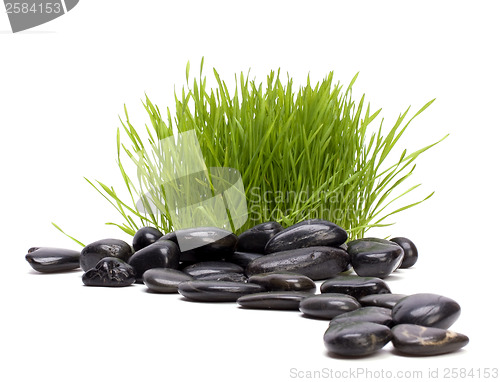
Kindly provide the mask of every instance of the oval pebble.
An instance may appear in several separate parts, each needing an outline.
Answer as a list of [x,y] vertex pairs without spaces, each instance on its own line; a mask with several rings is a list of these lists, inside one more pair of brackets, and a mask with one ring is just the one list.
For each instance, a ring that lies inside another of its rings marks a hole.
[[284,229],[279,223],[272,221],[269,222],[261,223],[245,231],[238,236],[237,251],[245,252],[264,253],[265,247],[269,240],[273,237],[278,233]]
[[403,249],[397,244],[387,240],[372,238],[365,238],[363,239],[355,240],[348,243],[348,252],[350,256],[350,261],[356,274],[363,277],[372,277],[385,278],[400,266],[403,259],[404,253]]
[[404,253],[403,260],[400,266],[401,269],[409,268],[417,262],[418,258],[418,251],[414,243],[410,240],[406,238],[402,237],[396,237],[389,240],[399,245],[403,248]]
[[316,289],[316,285],[313,280],[306,276],[289,272],[269,272],[271,273],[256,274],[249,277],[248,282],[254,283],[262,286],[269,291],[302,291],[315,293]]
[[250,294],[238,298],[237,302],[242,308],[257,309],[280,310],[299,310],[299,303],[305,298],[311,296],[311,293],[294,291],[277,291],[273,292],[265,292]]
[[168,268],[177,269],[179,265],[179,260],[180,252],[178,246],[174,243],[170,241],[157,241],[134,253],[127,262],[135,269],[137,281],[141,283],[143,274],[146,270],[156,268]]
[[260,253],[255,253],[236,251],[229,258],[225,259],[230,262],[241,266],[245,268],[249,263],[257,258],[261,257],[264,255]]
[[408,296],[403,294],[397,294],[387,293],[385,294],[377,294],[369,295],[361,297],[358,301],[364,306],[375,306],[387,308],[391,309],[403,298]]
[[244,269],[240,266],[229,262],[217,261],[206,261],[204,262],[199,262],[188,266],[182,269],[184,272],[196,278],[209,275],[209,274],[226,273],[231,272],[244,274]]
[[153,291],[157,293],[178,293],[178,286],[181,282],[193,280],[193,277],[188,275],[181,271],[175,269],[165,268],[153,268],[145,271],[143,275],[143,281],[149,290]]
[[102,239],[89,244],[82,249],[80,257],[80,267],[85,271],[95,267],[100,260],[106,257],[114,257],[122,260],[126,262],[128,261],[132,254],[132,249],[129,244],[122,240],[116,239]]
[[391,293],[388,285],[382,279],[371,277],[362,277],[346,275],[339,275],[329,279],[322,283],[320,287],[321,293],[341,293],[350,295],[358,299],[366,295]]
[[28,250],[28,253],[25,258],[32,268],[38,272],[45,273],[51,273],[69,271],[80,267],[80,252],[68,249],[49,247],[33,247]]
[[254,284],[223,281],[216,281],[195,280],[191,281],[185,281],[178,285],[178,292],[188,299],[191,300],[203,302],[233,302],[242,296],[253,293],[264,292],[265,290],[262,286]]
[[392,312],[391,309],[379,307],[363,307],[356,310],[349,312],[341,314],[335,317],[330,321],[330,325],[334,325],[339,323],[348,322],[370,322],[382,325],[389,327],[393,326]]
[[341,314],[359,309],[361,306],[357,300],[351,296],[345,294],[333,293],[324,293],[326,294],[315,295],[308,297],[301,301],[299,309],[305,316],[310,317],[324,319],[331,319]]
[[132,245],[134,251],[138,251],[143,248],[157,241],[164,234],[154,227],[141,227],[135,234],[133,238]]
[[238,282],[242,283],[247,282],[247,278],[244,274],[240,273],[232,272],[227,272],[223,273],[214,273],[196,277],[197,280],[204,280],[223,281],[227,281]]

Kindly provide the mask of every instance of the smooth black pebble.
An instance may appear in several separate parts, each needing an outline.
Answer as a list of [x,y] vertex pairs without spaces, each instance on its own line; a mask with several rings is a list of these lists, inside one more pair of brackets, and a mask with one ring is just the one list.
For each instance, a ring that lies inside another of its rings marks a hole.
[[341,293],[350,295],[358,299],[366,295],[391,293],[388,285],[381,279],[373,277],[362,277],[345,275],[340,275],[327,280],[320,286],[321,293]]
[[406,324],[401,324],[392,328],[393,337],[392,342],[395,349],[403,354],[415,356],[425,356],[449,353],[457,350],[467,345],[470,339],[465,335],[448,330],[437,328],[431,328],[418,325]]
[[403,298],[408,296],[403,294],[397,294],[387,293],[385,294],[377,294],[369,295],[359,298],[359,302],[364,306],[375,306],[392,309],[396,304],[398,302]]
[[272,221],[269,222],[261,223],[245,231],[238,236],[238,241],[236,249],[241,252],[259,253],[263,253],[266,245],[270,239],[280,232],[283,231],[283,227],[279,223]]
[[265,248],[265,253],[271,253],[301,248],[317,246],[338,246],[344,243],[347,239],[347,234],[344,229],[333,223],[325,220],[315,219],[309,219],[291,226],[278,233],[270,239]]
[[240,297],[236,301],[241,307],[249,309],[285,310],[292,310],[296,311],[299,310],[299,305],[302,300],[312,295],[311,293],[294,291],[276,291],[272,292],[264,292],[251,294]]
[[175,269],[165,268],[154,268],[144,271],[142,278],[144,283],[149,290],[159,293],[178,293],[178,286],[181,282],[193,280],[193,277],[190,276],[181,271]]
[[427,293],[420,293],[408,296],[399,301],[392,309],[392,314],[395,325],[400,324],[412,324],[438,328],[447,329],[457,320],[460,315],[461,311],[460,305],[455,301],[450,298],[435,294]]
[[406,238],[402,237],[396,237],[389,240],[399,245],[403,248],[404,253],[403,260],[400,266],[401,269],[409,268],[417,262],[418,258],[418,252],[416,247],[414,243],[410,240]]
[[180,252],[177,244],[166,240],[164,241],[158,241],[134,253],[130,258],[128,262],[136,271],[137,281],[142,281],[142,274],[149,269],[158,268],[168,268],[177,269],[179,265]]
[[133,238],[132,245],[134,251],[138,251],[143,248],[155,242],[164,235],[157,229],[153,227],[141,227],[135,234]]
[[82,249],[80,257],[80,267],[85,271],[95,267],[100,260],[106,257],[114,257],[127,262],[132,254],[132,249],[129,244],[122,240],[116,239],[102,239],[89,244]]
[[223,273],[218,273],[208,274],[201,276],[196,277],[196,280],[204,280],[223,281],[227,281],[238,282],[242,283],[247,282],[247,278],[244,274],[240,273],[232,272],[227,272]]
[[108,257],[100,260],[95,267],[86,271],[82,277],[83,283],[88,286],[109,287],[122,287],[132,285],[135,281],[135,271],[131,266],[121,259],[114,257]]
[[234,302],[240,297],[248,294],[262,292],[266,290],[259,285],[248,283],[221,281],[192,280],[194,281],[187,281],[178,285],[178,292],[188,299],[191,300],[203,302]]
[[184,272],[196,278],[212,274],[229,273],[227,272],[239,273],[244,274],[244,269],[240,266],[229,262],[217,261],[206,261],[204,262],[199,262],[188,266],[182,269]]
[[69,271],[80,267],[80,252],[68,249],[49,247],[33,247],[28,250],[28,253],[25,258],[34,270],[43,273],[51,273]]
[[230,262],[241,266],[245,268],[249,263],[257,258],[261,257],[264,255],[260,253],[243,252],[237,251],[236,251],[229,257],[225,259]]
[[310,278],[303,275],[290,272],[269,272],[271,273],[256,274],[249,277],[248,282],[259,284],[269,291],[301,291],[314,293],[316,290],[316,283]]
[[305,316],[310,317],[324,319],[331,319],[341,314],[362,308],[360,304],[354,297],[345,294],[333,293],[324,293],[326,294],[314,295],[309,297],[301,301],[300,310]]
[[334,318],[330,321],[330,325],[333,325],[344,322],[369,322],[387,326],[388,327],[392,327],[393,325],[392,313],[391,309],[379,307],[363,307],[356,310],[339,315]]
[[392,336],[391,329],[383,325],[367,322],[344,322],[329,327],[324,334],[324,343],[329,352],[343,356],[366,356],[374,353],[382,348],[391,340]]
[[400,266],[403,259],[404,253],[403,249],[397,244],[387,240],[372,238],[366,238],[348,242],[348,252],[350,256],[350,261],[354,270],[358,276],[366,277],[373,276],[371,277],[385,278]]

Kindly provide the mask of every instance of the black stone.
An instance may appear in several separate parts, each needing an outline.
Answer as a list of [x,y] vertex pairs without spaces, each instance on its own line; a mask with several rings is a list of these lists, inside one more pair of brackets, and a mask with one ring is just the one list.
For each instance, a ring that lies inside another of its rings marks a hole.
[[339,248],[319,246],[315,247],[303,248],[273,253],[253,260],[246,268],[246,274],[249,276],[261,273],[289,271],[288,272],[298,273],[309,277],[314,280],[320,280],[328,278],[338,274],[345,268],[348,262],[349,256],[346,251]]
[[191,300],[203,302],[234,302],[240,297],[248,294],[261,292],[265,291],[263,287],[255,284],[223,281],[216,281],[195,280],[191,281],[185,281],[178,285],[178,292],[188,299]]
[[181,271],[175,269],[165,268],[154,268],[144,271],[142,278],[144,283],[149,290],[159,293],[178,293],[178,286],[181,282],[193,280],[193,277],[190,276]]
[[130,258],[128,262],[136,271],[137,281],[142,281],[142,275],[146,270],[156,268],[168,268],[177,269],[179,265],[179,260],[180,252],[177,244],[170,241],[165,240],[163,241],[158,241],[134,253]]
[[366,295],[391,293],[391,292],[387,284],[381,279],[373,277],[363,277],[344,275],[339,275],[324,282],[320,287],[321,293],[341,293],[350,295],[358,299]]
[[299,274],[288,272],[269,272],[271,273],[256,274],[248,278],[248,282],[259,284],[269,291],[301,291],[314,293],[316,290],[316,285],[313,280],[306,276]]
[[363,307],[356,310],[339,315],[334,318],[330,321],[330,325],[335,325],[339,323],[348,322],[369,322],[387,326],[388,327],[392,327],[393,325],[392,313],[391,309],[378,307],[369,306],[371,307]]
[[241,283],[247,282],[247,278],[244,274],[240,273],[230,272],[226,272],[228,273],[221,273],[207,274],[203,276],[196,277],[196,280],[203,280],[222,281],[242,282]]
[[425,293],[421,293],[408,296],[399,301],[392,309],[392,315],[395,324],[413,324],[444,329],[448,329],[458,318],[461,312],[461,308],[457,302],[449,298],[435,294]]
[[230,262],[241,266],[245,268],[249,263],[257,258],[261,257],[264,255],[260,253],[241,252],[237,251],[236,251],[229,257],[225,259]]
[[344,243],[347,239],[347,234],[344,229],[329,221],[317,219],[309,219],[291,226],[273,236],[266,245],[265,249],[265,253],[272,253],[301,248],[317,246],[338,246]]
[[47,247],[33,247],[28,250],[28,253],[25,258],[34,270],[44,273],[62,272],[80,268],[80,252],[72,250],[59,248]]
[[238,236],[237,251],[243,252],[258,253],[263,253],[266,245],[270,239],[283,230],[283,227],[279,223],[272,221],[269,222],[261,223],[245,231]]
[[385,294],[377,294],[369,295],[359,298],[359,302],[364,306],[375,306],[392,309],[398,301],[399,301],[403,298],[408,296],[403,294],[396,294],[389,293]]
[[324,342],[326,347],[329,351],[338,355],[347,356],[364,356],[372,354],[384,347],[392,339],[392,333],[390,329],[383,325],[367,322],[345,322],[339,324],[330,326],[326,331],[324,335]]
[[311,296],[301,301],[300,310],[305,316],[323,319],[331,319],[337,316],[360,308],[361,306],[357,300],[351,296],[345,294],[331,293],[317,295]]
[[216,227],[202,227],[198,228],[192,228],[179,230],[166,234],[158,240],[170,240],[178,244],[181,237],[181,242],[179,246],[181,250],[180,261],[184,262],[189,261],[196,262],[212,260],[219,260],[231,256],[234,252],[239,237],[230,232]]
[[85,271],[95,267],[100,260],[106,257],[114,257],[127,262],[132,254],[132,249],[129,244],[122,240],[116,239],[102,239],[89,244],[82,249],[80,257],[80,267]]
[[95,267],[86,271],[82,277],[83,283],[88,286],[111,287],[122,287],[132,285],[135,281],[135,271],[131,266],[121,259],[114,257],[107,257],[100,260]]
[[403,249],[397,244],[387,240],[372,238],[367,238],[348,242],[348,252],[350,256],[350,261],[356,274],[364,277],[369,276],[382,278],[386,277],[399,267],[403,259],[404,253]]
[[157,229],[153,227],[141,227],[136,233],[133,238],[132,246],[134,251],[138,251],[143,248],[155,242],[164,235]]
[[285,310],[299,310],[299,305],[302,300],[312,295],[312,293],[295,291],[276,291],[272,292],[263,292],[246,295],[238,298],[237,302],[241,307],[251,309]]
[[406,238],[402,237],[398,237],[390,239],[390,241],[395,243],[399,245],[403,248],[404,254],[402,262],[400,266],[401,269],[409,268],[417,262],[418,258],[418,252],[416,247],[414,243],[410,240]]
[[392,344],[396,350],[404,354],[418,356],[422,356],[435,355],[453,352],[467,345],[470,339],[465,335],[444,329],[436,328],[431,328],[418,325],[406,324],[401,324],[392,328],[393,337]]
[[201,262],[190,265],[182,269],[184,272],[196,278],[212,274],[229,273],[227,272],[239,273],[244,274],[244,269],[240,266],[229,262],[217,261],[204,261],[206,262]]

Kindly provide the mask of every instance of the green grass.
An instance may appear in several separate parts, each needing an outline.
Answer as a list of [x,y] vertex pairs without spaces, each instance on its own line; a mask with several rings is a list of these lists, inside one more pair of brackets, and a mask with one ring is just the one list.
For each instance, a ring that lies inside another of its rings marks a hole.
[[[416,189],[419,185],[407,185],[415,167],[415,160],[424,152],[441,141],[436,142],[414,152],[399,151],[396,161],[387,163],[397,149],[396,145],[412,120],[432,104],[433,100],[426,104],[410,117],[410,108],[400,115],[392,128],[385,132],[381,124],[375,129],[371,125],[381,110],[372,112],[363,97],[356,103],[352,98],[352,90],[357,74],[346,88],[334,82],[332,71],[318,84],[311,84],[308,76],[306,85],[295,89],[290,78],[282,82],[279,71],[271,71],[265,83],[260,83],[243,74],[235,75],[236,87],[230,90],[214,68],[213,74],[217,83],[216,89],[207,89],[202,60],[198,79],[194,78],[190,86],[189,62],[186,69],[187,88],[175,96],[175,107],[172,111],[167,107],[165,117],[147,96],[143,104],[149,116],[149,124],[141,132],[131,123],[125,106],[125,117],[117,133],[118,166],[126,186],[126,195],[119,196],[114,188],[97,181],[86,180],[119,211],[123,218],[121,223],[111,223],[132,236],[140,226],[154,226],[164,232],[170,232],[176,228],[165,201],[166,194],[162,183],[170,175],[164,173],[165,152],[160,141],[178,132],[195,130],[207,167],[231,167],[240,171],[245,187],[249,214],[247,222],[238,232],[265,221],[275,220],[286,226],[311,218],[322,218],[332,221],[348,230],[351,239],[363,237],[369,228],[389,225],[388,218],[429,198],[432,194],[421,200],[416,200],[397,208],[393,207],[395,201]],[[135,205],[146,190],[153,194],[142,213]],[[126,173],[123,159],[132,160],[137,171]]]

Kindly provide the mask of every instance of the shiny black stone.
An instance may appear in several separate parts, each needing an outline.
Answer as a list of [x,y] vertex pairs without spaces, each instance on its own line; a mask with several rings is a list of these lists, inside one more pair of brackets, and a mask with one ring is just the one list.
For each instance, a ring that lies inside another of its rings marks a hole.
[[272,221],[259,224],[245,231],[238,236],[237,251],[243,252],[258,253],[264,253],[265,247],[269,240],[279,232],[283,230],[283,227],[277,222]]
[[326,331],[324,335],[324,342],[326,347],[329,351],[338,355],[347,356],[364,356],[369,355],[379,350],[387,344],[392,339],[392,332],[387,326],[369,322],[345,322],[330,326]]
[[414,243],[410,240],[406,238],[402,237],[398,237],[390,239],[390,241],[395,243],[399,245],[403,248],[404,254],[402,262],[400,266],[401,269],[409,268],[417,262],[418,258],[418,252],[416,247]]
[[387,294],[377,294],[369,295],[359,298],[359,302],[364,306],[375,306],[392,309],[398,301],[399,302],[402,298],[407,297],[407,295],[399,294],[385,293]]
[[196,262],[212,260],[219,260],[231,256],[234,252],[239,237],[230,232],[216,227],[201,227],[199,228],[192,228],[174,231],[163,236],[158,240],[170,240],[178,244],[181,250],[180,261],[184,262],[189,261]]
[[300,306],[300,310],[305,316],[310,317],[324,319],[331,319],[337,316],[360,308],[361,306],[357,300],[351,296],[345,294],[333,293],[324,293],[326,294],[315,295],[302,300]]
[[301,291],[314,293],[316,290],[316,285],[313,280],[306,276],[299,274],[288,272],[269,272],[271,273],[256,274],[249,277],[248,282],[259,284],[269,291]]
[[265,253],[272,253],[301,248],[317,246],[338,246],[344,243],[347,239],[347,234],[345,230],[333,223],[325,220],[315,219],[309,219],[291,226],[273,236],[266,245],[265,249]]
[[399,267],[403,259],[404,253],[403,249],[397,244],[387,240],[372,238],[367,238],[348,242],[348,252],[350,256],[350,261],[355,271],[358,276],[369,276],[382,278],[386,277]]
[[295,291],[275,291],[271,292],[264,292],[251,294],[240,297],[236,302],[243,308],[254,309],[283,310],[299,310],[299,305],[302,300],[312,295],[312,293]]
[[118,287],[129,286],[135,282],[135,271],[131,266],[121,259],[114,257],[107,257],[100,260],[95,267],[86,271],[82,277],[83,283],[88,286],[113,287]]
[[133,238],[132,246],[134,251],[138,251],[143,248],[155,242],[164,235],[157,229],[153,227],[141,227],[136,233]]
[[79,268],[80,264],[80,252],[72,250],[59,248],[47,247],[33,247],[28,250],[28,254],[24,257],[35,271],[46,273],[63,272]]
[[134,253],[127,262],[135,269],[137,281],[142,281],[142,275],[146,270],[154,268],[168,268],[177,269],[179,265],[179,260],[180,252],[177,244],[167,240],[162,241],[158,241]]
[[199,262],[188,266],[182,269],[184,272],[196,278],[212,274],[228,273],[229,272],[239,273],[244,274],[244,269],[240,266],[229,262],[217,261],[206,261],[204,262]]
[[80,267],[85,271],[95,267],[100,260],[106,257],[114,257],[127,262],[132,254],[132,249],[129,244],[122,240],[116,239],[102,239],[89,244],[82,249],[80,257]]
[[434,294],[426,293],[421,293],[408,296],[399,301],[392,309],[392,313],[394,324],[412,324],[438,328],[447,329],[457,320],[461,313],[461,309],[458,303],[450,298]]
[[242,283],[247,282],[247,278],[244,274],[240,273],[230,272],[226,272],[228,273],[219,273],[207,274],[202,276],[196,277],[196,280],[202,280],[223,281],[240,282]]
[[178,293],[178,286],[181,282],[193,280],[193,277],[190,276],[181,271],[175,269],[165,268],[154,268],[144,271],[142,278],[144,283],[149,290],[159,293]]
[[188,299],[191,300],[203,302],[234,302],[240,297],[248,294],[261,292],[265,291],[263,287],[255,284],[223,281],[216,281],[195,280],[183,282],[178,286],[178,292]]
[[391,293],[391,292],[387,284],[381,279],[373,277],[362,277],[346,275],[339,275],[324,282],[320,287],[321,293],[342,293],[350,295],[358,299],[361,297],[372,294],[378,294]]
[[298,273],[309,277],[314,280],[319,280],[328,278],[338,274],[345,268],[349,258],[347,252],[339,248],[322,246],[316,247],[303,248],[273,253],[253,260],[247,267],[245,271],[248,276],[261,273],[289,271],[288,272]]
[[264,255],[259,253],[242,252],[236,251],[229,257],[225,259],[230,262],[241,266],[245,268],[249,263],[257,258],[261,257]]
[[435,355],[453,352],[463,347],[468,344],[469,338],[465,335],[444,329],[436,328],[431,328],[418,325],[408,324],[401,324],[392,328],[393,337],[392,342],[395,349],[403,354],[421,356]]
[[392,312],[391,309],[378,307],[369,306],[371,307],[364,307],[354,310],[350,312],[344,313],[335,317],[330,321],[330,325],[333,325],[344,322],[370,322],[391,327],[393,326]]

